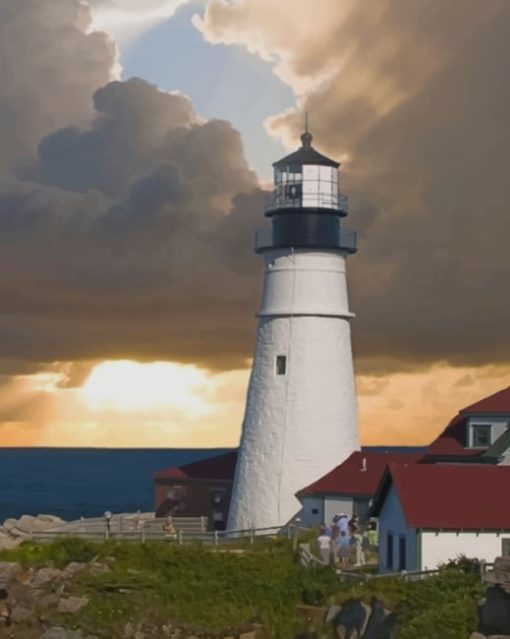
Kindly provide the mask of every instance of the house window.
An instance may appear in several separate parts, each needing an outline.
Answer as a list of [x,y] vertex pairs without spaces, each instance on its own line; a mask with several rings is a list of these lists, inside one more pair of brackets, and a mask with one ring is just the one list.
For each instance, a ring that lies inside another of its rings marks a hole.
[[472,426],[472,447],[486,447],[490,446],[491,442],[491,424],[476,424]]
[[277,355],[276,358],[276,374],[279,375],[285,375],[286,373],[286,360],[287,360],[286,356],[282,355]]
[[505,557],[510,558],[510,538],[508,538],[502,540],[502,556]]
[[406,535],[400,535],[399,540],[399,571],[404,571],[407,569],[406,566]]
[[386,545],[386,568],[393,571],[394,559],[394,541],[392,532],[387,532]]
[[370,500],[364,499],[354,499],[353,506],[353,513],[361,519],[364,520],[368,519],[369,504]]
[[319,513],[319,509],[317,508],[313,508],[312,507],[311,512],[314,515],[318,515]]

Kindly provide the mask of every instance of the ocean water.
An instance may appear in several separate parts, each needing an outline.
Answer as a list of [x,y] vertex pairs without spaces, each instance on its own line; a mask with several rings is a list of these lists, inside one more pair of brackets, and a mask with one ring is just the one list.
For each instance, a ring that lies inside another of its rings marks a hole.
[[54,514],[68,520],[84,517],[100,516],[106,511],[119,512],[154,511],[152,475],[158,470],[180,465],[226,452],[232,449],[118,449],[0,448],[0,523],[9,517],[18,517],[24,514],[36,515],[42,513]]

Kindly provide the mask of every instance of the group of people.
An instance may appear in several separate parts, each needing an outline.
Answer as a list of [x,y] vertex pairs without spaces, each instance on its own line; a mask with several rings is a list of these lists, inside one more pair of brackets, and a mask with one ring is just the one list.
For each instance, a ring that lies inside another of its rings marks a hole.
[[373,545],[377,543],[374,535],[376,535],[375,524],[371,523],[363,530],[356,514],[350,520],[347,514],[342,513],[335,516],[329,526],[325,525],[321,526],[317,542],[322,561],[325,565],[329,565],[332,561],[341,568],[346,568],[351,565],[361,566],[365,564],[365,552]]

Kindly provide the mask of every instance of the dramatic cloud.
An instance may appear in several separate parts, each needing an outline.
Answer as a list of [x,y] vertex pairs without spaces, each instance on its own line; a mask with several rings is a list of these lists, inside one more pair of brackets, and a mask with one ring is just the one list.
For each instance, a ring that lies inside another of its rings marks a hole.
[[[20,359],[47,370],[48,362],[127,357],[143,359],[172,359],[219,367],[243,364],[249,356],[254,320],[250,322],[256,301],[258,263],[252,252],[253,230],[261,216],[262,195],[255,175],[247,166],[239,134],[226,122],[200,119],[185,95],[163,92],[139,79],[108,82],[115,63],[115,47],[104,35],[90,32],[90,11],[78,0],[21,1],[14,6],[1,0],[0,41],[12,68],[7,68],[7,86],[0,84],[1,158],[7,171],[0,183],[0,269],[9,275],[0,285],[3,312],[0,318],[1,356],[9,369]],[[23,50],[25,41],[38,48],[38,55],[27,56]]]
[[0,329],[6,337],[3,357],[14,358],[23,355],[43,361],[126,356],[144,358],[173,358],[210,363],[242,360],[247,354],[246,316],[254,305],[256,260],[250,261],[252,229],[262,203],[255,178],[243,158],[240,137],[225,121],[200,122],[186,97],[162,93],[140,80],[111,83],[94,95],[98,115],[88,129],[67,128],[55,132],[41,141],[38,161],[24,172],[25,180],[4,188],[0,200],[0,232],[4,245],[0,257],[0,268],[11,273],[8,281],[2,283],[3,312]]
[[[264,0],[243,0],[236,3],[211,0],[204,18],[194,21],[211,42],[236,43],[276,63],[276,73],[295,88],[300,107],[309,111],[316,142],[322,150],[343,160],[343,186],[351,196],[351,223],[361,229],[360,253],[350,261],[351,304],[358,315],[354,325],[355,345],[359,363],[379,372],[444,360],[457,365],[510,361],[508,285],[510,254],[508,248],[510,185],[508,170],[510,87],[507,77],[510,60],[510,4],[505,0],[481,4],[478,0],[411,3],[406,0],[302,2],[297,11],[295,3]],[[302,127],[302,113],[288,112],[271,119],[267,125],[274,134],[295,144]]]
[[154,27],[159,23],[173,16],[179,7],[185,4],[190,0],[89,0],[94,10],[93,29],[109,31],[117,41],[125,42],[138,37]]
[[95,90],[109,81],[115,61],[115,44],[103,34],[87,32],[92,18],[87,4],[73,0],[0,0],[0,172],[33,155],[42,136],[70,123],[84,124],[92,115],[92,96]]

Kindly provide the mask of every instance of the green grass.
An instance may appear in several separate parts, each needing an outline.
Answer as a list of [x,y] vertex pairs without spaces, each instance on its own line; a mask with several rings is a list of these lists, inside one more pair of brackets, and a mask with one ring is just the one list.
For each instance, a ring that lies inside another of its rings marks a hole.
[[51,564],[61,567],[72,561],[88,562],[94,559],[109,566],[110,572],[98,574],[88,571],[79,574],[73,587],[76,594],[88,594],[91,603],[75,617],[75,624],[88,632],[113,639],[121,637],[126,621],[152,620],[153,624],[173,623],[206,630],[209,636],[223,636],[246,629],[254,622],[260,623],[271,639],[289,639],[303,626],[295,610],[296,604],[327,605],[358,597],[368,602],[374,594],[399,615],[398,639],[465,639],[476,626],[476,603],[482,592],[479,576],[463,572],[457,565],[443,571],[439,576],[416,582],[406,582],[396,579],[376,579],[356,585],[343,584],[328,568],[305,569],[296,559],[290,542],[279,540],[266,545],[246,546],[243,554],[220,552],[198,545],[180,546],[163,542],[131,543],[123,542],[92,543],[67,537],[50,545],[27,543],[12,551],[0,553],[0,560],[17,560],[25,566]]

